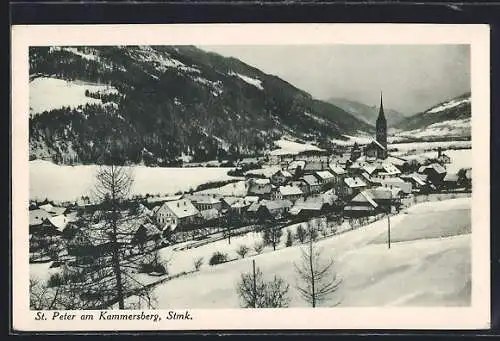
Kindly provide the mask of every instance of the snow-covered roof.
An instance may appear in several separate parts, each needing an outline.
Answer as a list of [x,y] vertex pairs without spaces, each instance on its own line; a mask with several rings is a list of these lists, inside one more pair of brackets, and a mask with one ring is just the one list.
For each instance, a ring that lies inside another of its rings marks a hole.
[[306,175],[301,178],[309,185],[319,185],[319,182],[317,178],[313,175]]
[[344,180],[345,184],[351,188],[360,187],[366,186],[366,184],[362,179],[358,178],[345,178]]
[[319,171],[315,173],[318,176],[322,179],[325,180],[332,179],[334,177],[332,173],[328,171]]
[[276,200],[267,200],[262,202],[262,205],[266,207],[269,211],[273,210],[285,208],[291,208],[292,206],[292,202],[288,200],[284,200],[278,199]]
[[353,198],[352,198],[350,202],[353,203],[368,203],[373,207],[375,208],[379,206],[378,205],[374,200],[370,192],[366,190],[359,193]]
[[66,208],[64,207],[60,207],[54,206],[49,203],[44,205],[39,206],[39,208],[45,210],[45,211],[54,215],[59,215],[63,214],[66,210]]
[[340,166],[335,164],[336,163],[330,163],[329,166],[330,170],[334,173],[338,175],[347,173],[346,172],[346,170]]
[[64,230],[69,221],[67,217],[63,215],[57,215],[59,216],[55,216],[47,218],[47,219],[55,228],[61,232]]
[[304,169],[305,165],[306,162],[303,160],[297,160],[295,161],[291,161],[288,166],[288,169],[293,170],[291,169],[295,169],[299,167],[302,169]]
[[280,186],[279,189],[280,194],[284,196],[295,195],[302,195],[303,193],[301,189],[295,186]]
[[418,171],[420,173],[424,172],[427,169],[434,169],[437,173],[441,174],[446,173],[446,169],[444,167],[437,163],[432,163],[432,164],[425,166],[421,166]]
[[206,210],[200,211],[201,216],[206,220],[216,219],[216,218],[220,217],[220,212],[216,209],[210,209]]
[[50,214],[46,211],[42,209],[37,209],[33,210],[29,210],[29,224],[30,226],[39,225],[43,223],[45,219],[49,218]]
[[195,203],[200,204],[215,204],[220,202],[220,197],[214,194],[213,195],[203,194],[195,194],[191,195],[186,195],[185,198],[190,200]]
[[292,174],[289,172],[285,170],[280,170],[276,171],[273,175],[274,176],[279,175],[290,178],[292,177]]
[[182,199],[181,200],[173,201],[169,201],[164,203],[163,206],[167,208],[178,218],[183,218],[195,215],[199,213],[199,212],[189,199]]
[[253,202],[258,202],[260,200],[258,196],[246,196],[245,198],[244,196],[244,200],[248,202],[255,203]]
[[458,174],[453,174],[449,173],[445,175],[444,180],[445,181],[451,182],[455,182],[458,181]]
[[404,159],[399,157],[396,157],[391,155],[387,157],[386,161],[387,161],[392,164],[398,166],[402,166],[406,163],[409,162]]

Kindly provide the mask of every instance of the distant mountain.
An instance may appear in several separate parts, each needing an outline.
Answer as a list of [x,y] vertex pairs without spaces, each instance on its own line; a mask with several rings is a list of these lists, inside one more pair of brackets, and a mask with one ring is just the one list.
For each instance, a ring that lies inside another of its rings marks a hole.
[[273,142],[283,137],[287,137],[314,142],[321,147],[326,145],[331,138],[338,138],[345,134],[355,135],[360,132],[373,132],[373,127],[334,105],[314,99],[310,95],[275,76],[269,75],[234,58],[228,58],[190,46],[117,46],[93,47],[30,47],[30,159],[46,159],[59,163],[94,163],[110,159],[112,149],[115,162],[155,165],[174,165],[180,160],[203,161],[227,156],[259,154],[274,147]]
[[[340,108],[349,113],[355,117],[373,126],[374,126],[379,112],[379,106],[370,106],[357,101],[352,100],[343,98],[331,98],[326,101]],[[395,110],[384,107],[384,111],[389,128],[395,125],[405,118],[403,114]]]
[[408,117],[397,124],[395,128],[398,130],[397,135],[415,138],[470,138],[471,134],[471,92],[459,96],[435,105],[421,113]]

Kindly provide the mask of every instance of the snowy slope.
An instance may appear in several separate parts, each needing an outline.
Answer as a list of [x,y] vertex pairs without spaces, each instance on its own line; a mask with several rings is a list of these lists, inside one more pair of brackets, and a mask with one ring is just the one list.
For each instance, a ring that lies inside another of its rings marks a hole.
[[85,96],[85,91],[109,93],[118,93],[115,88],[108,86],[81,82],[67,81],[60,79],[49,77],[40,77],[30,81],[29,89],[30,115],[34,115],[55,109],[60,109],[64,107],[76,108],[81,105],[90,104],[103,104],[101,100]]
[[281,139],[274,142],[275,145],[280,148],[271,151],[270,154],[271,155],[297,154],[301,152],[308,151],[321,151],[323,150],[311,144],[295,142],[283,139]]
[[[335,256],[337,269],[343,283],[337,295],[326,306],[331,305],[341,300],[340,306],[422,306],[434,305],[459,306],[470,304],[470,271],[470,234],[466,234],[444,238],[436,238],[426,239],[430,229],[420,229],[420,239],[406,242],[393,243],[390,250],[383,244],[371,244],[374,238],[385,235],[387,228],[386,219],[379,221],[353,231],[319,241],[318,246],[323,247],[323,256]],[[201,271],[159,285],[155,290],[159,308],[238,308],[239,304],[235,289],[241,273],[251,271],[251,259],[255,259],[257,266],[268,276],[278,275],[286,279],[291,285],[291,307],[305,307],[306,303],[300,298],[294,287],[295,279],[293,263],[300,259],[300,246],[293,246],[273,252],[269,246],[263,254],[252,257],[253,251],[244,259],[215,266],[203,265]],[[194,258],[203,257],[206,261],[215,250],[228,253],[230,258],[236,258],[235,249],[242,244],[251,246],[259,237],[252,233],[244,237],[233,238],[230,244],[225,240],[187,251],[170,253],[166,251],[165,256],[173,255],[171,267],[173,271],[192,270]],[[435,221],[436,225],[455,210],[470,209],[470,197],[414,206],[408,213],[422,217],[429,212],[443,216]],[[391,218],[391,227],[393,231],[418,228],[404,214]]]

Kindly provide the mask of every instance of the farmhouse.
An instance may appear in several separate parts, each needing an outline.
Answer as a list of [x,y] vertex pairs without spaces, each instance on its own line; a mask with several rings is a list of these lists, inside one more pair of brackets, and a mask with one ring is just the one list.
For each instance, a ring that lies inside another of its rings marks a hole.
[[303,180],[306,184],[306,194],[315,194],[320,192],[321,188],[321,184],[315,176],[311,174],[302,177],[301,180]]
[[368,187],[366,183],[360,178],[356,177],[357,178],[346,178],[345,177],[344,182],[346,186],[345,195],[350,196],[356,195],[356,194],[365,189]]
[[263,221],[268,219],[279,220],[285,218],[293,204],[288,200],[283,200],[277,199],[279,200],[268,200],[262,201],[257,213],[262,222]]
[[270,179],[271,183],[277,186],[280,186],[285,184],[293,177],[291,173],[285,170],[279,170],[273,174]]
[[168,228],[172,231],[179,227],[184,226],[196,224],[198,222],[198,218],[200,218],[199,210],[194,206],[190,200],[186,199],[180,199],[182,200],[170,201],[166,202],[162,204],[155,214],[155,218],[158,223],[164,226],[164,229]]
[[193,204],[199,211],[215,209],[217,210],[221,210],[222,206],[221,197],[214,194],[210,195],[206,194],[205,195],[201,194],[194,194],[192,195],[186,195],[185,198],[190,200]]
[[445,175],[446,175],[446,170],[444,167],[437,163],[432,163],[432,164],[425,166],[421,166],[418,171],[418,173],[427,175],[427,180],[433,185],[437,188],[441,185]]
[[318,179],[320,184],[322,185],[326,185],[334,183],[335,179],[334,175],[329,171],[319,171],[315,173],[315,175]]
[[302,191],[299,187],[291,186],[280,186],[276,192],[275,193],[275,199],[284,199],[292,201],[290,202],[294,202],[298,199],[303,196],[303,192]]

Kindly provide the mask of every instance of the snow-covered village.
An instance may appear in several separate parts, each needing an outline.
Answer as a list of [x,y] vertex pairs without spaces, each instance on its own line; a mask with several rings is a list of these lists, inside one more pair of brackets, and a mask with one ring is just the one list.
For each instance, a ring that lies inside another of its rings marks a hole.
[[471,305],[471,202],[472,185],[471,90],[455,90],[412,114],[401,115],[386,104],[395,102],[392,92],[375,88],[367,95],[376,100],[371,106],[349,100],[320,101],[277,77],[269,75],[242,62],[193,47],[55,47],[30,50],[30,175],[29,236],[30,308],[36,310],[91,309],[271,308],[302,307],[465,306]]

